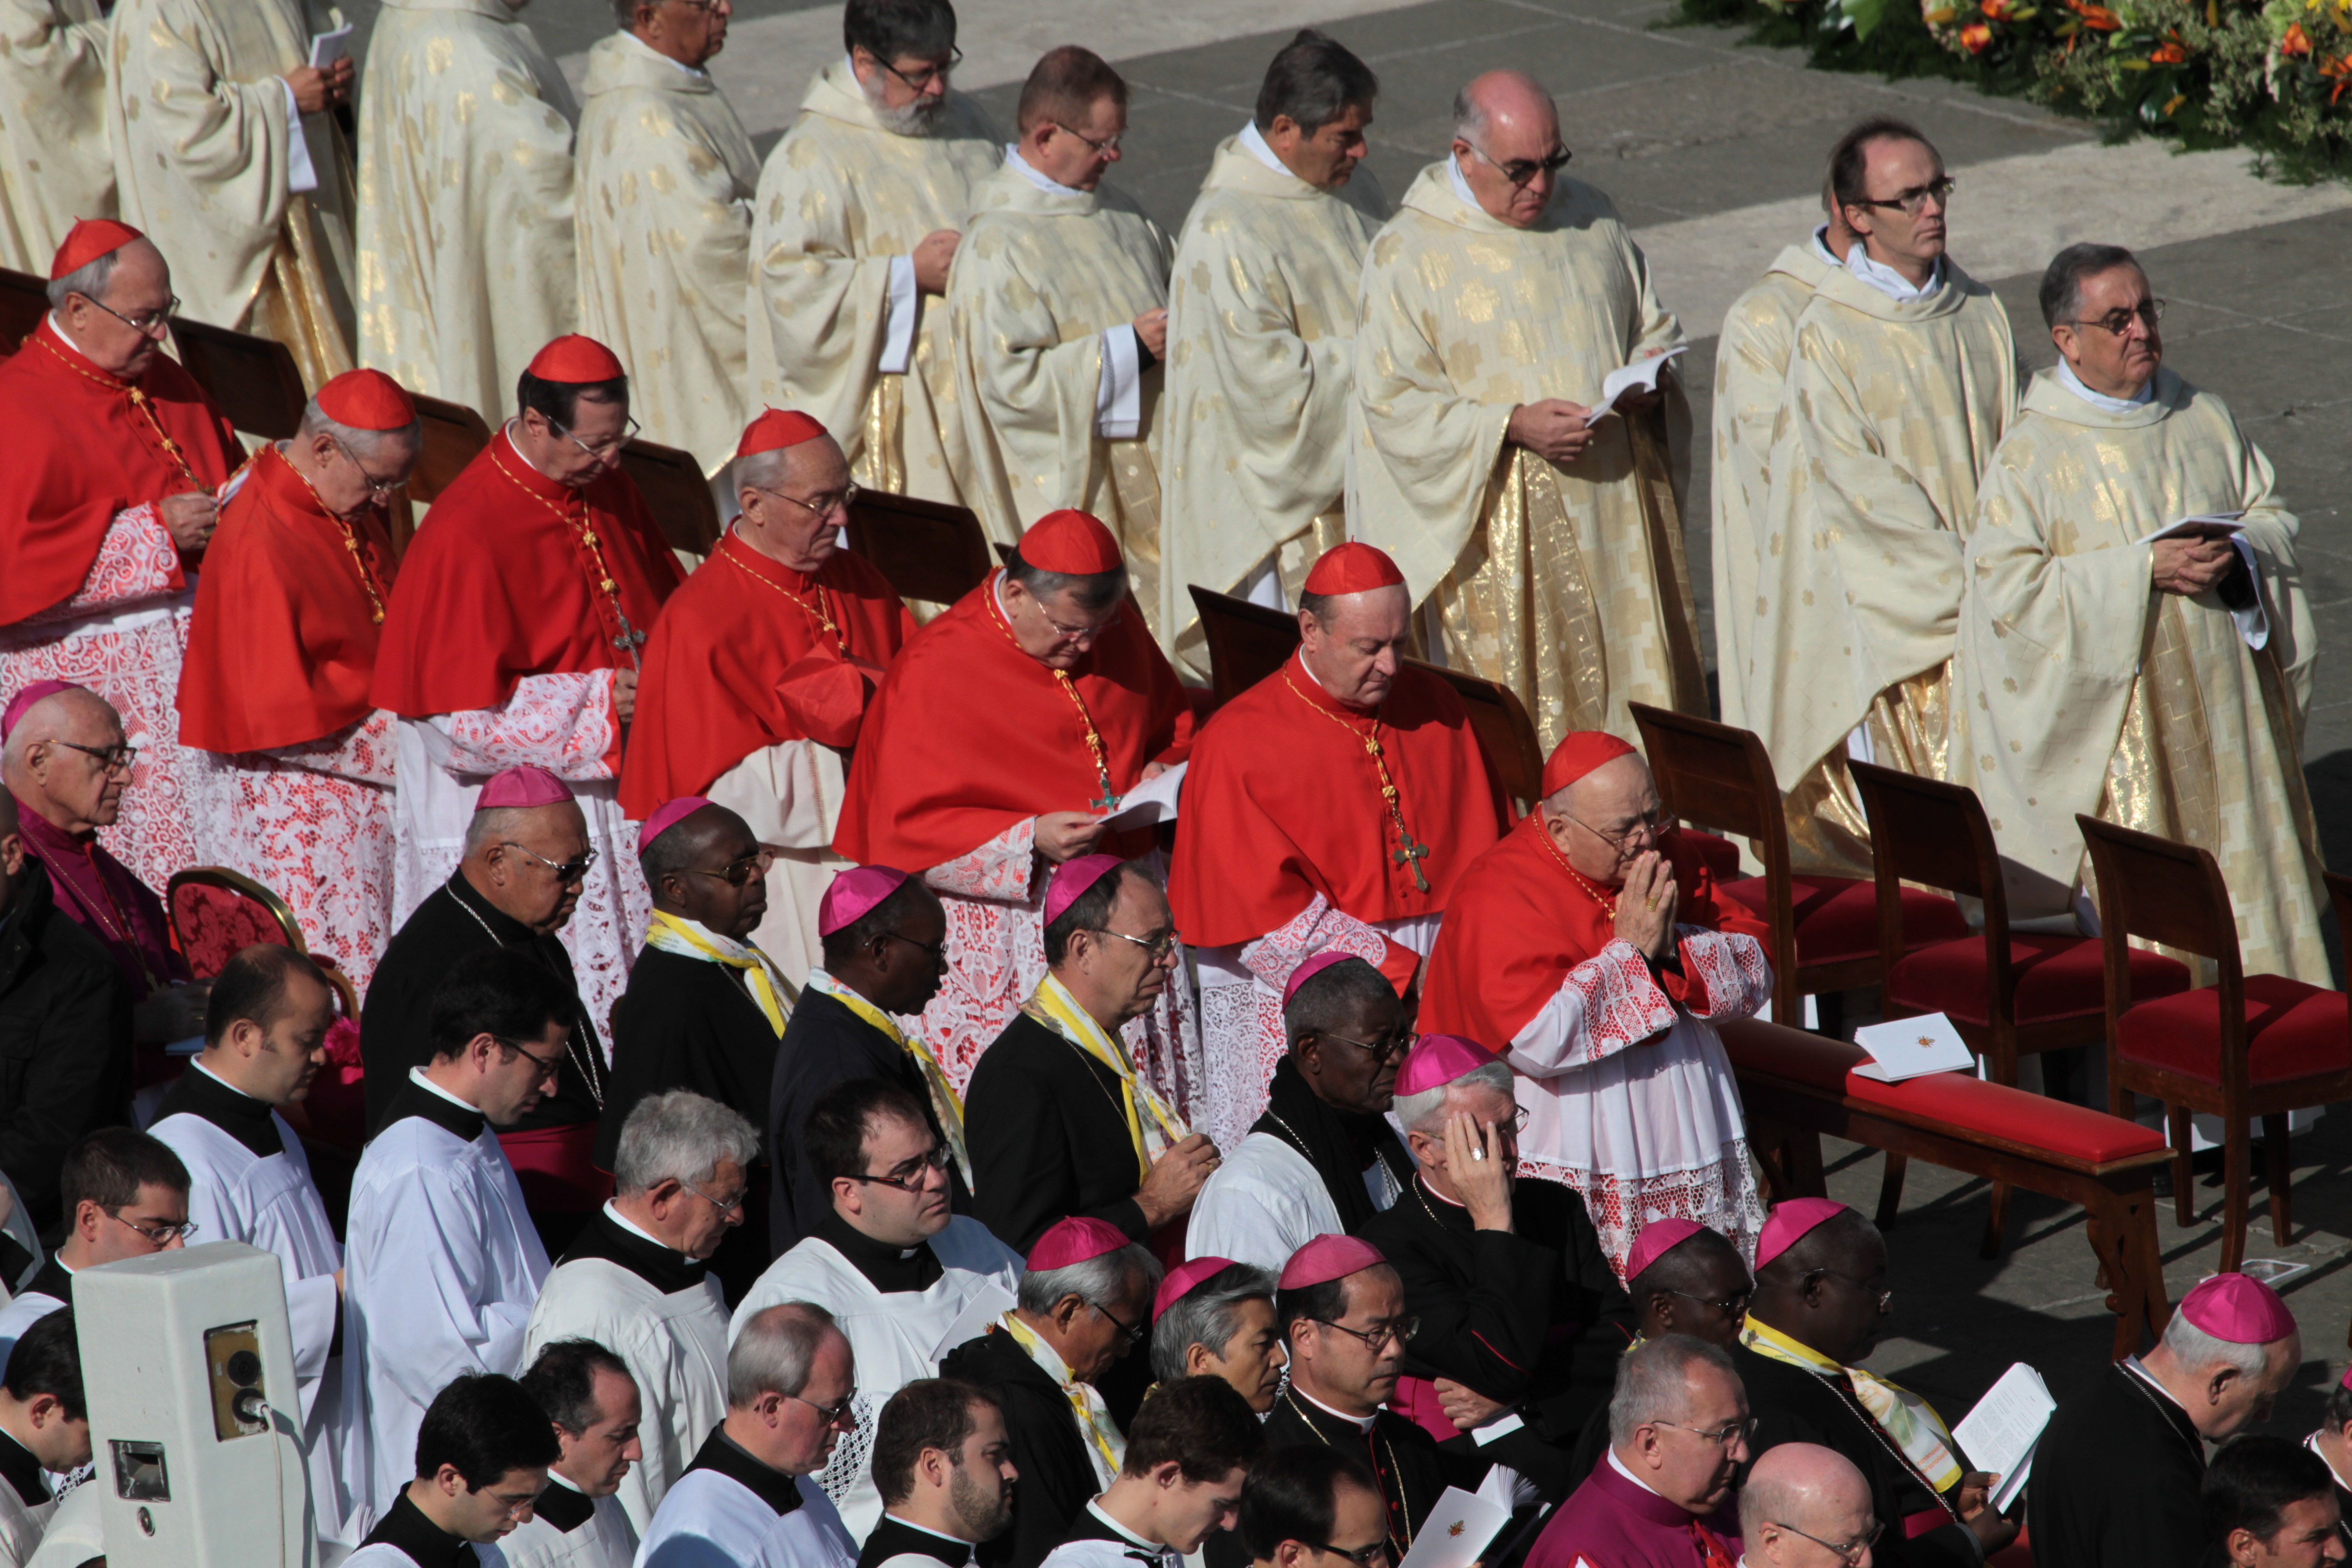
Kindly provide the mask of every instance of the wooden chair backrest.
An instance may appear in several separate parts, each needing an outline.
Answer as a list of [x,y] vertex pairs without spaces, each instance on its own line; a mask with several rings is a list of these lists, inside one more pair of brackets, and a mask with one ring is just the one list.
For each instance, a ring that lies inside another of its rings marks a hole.
[[404,552],[415,531],[415,507],[431,504],[488,446],[492,433],[482,416],[467,405],[419,395],[414,396],[423,431],[423,447],[417,463],[391,513],[394,550]]
[[24,340],[29,337],[49,309],[45,280],[33,275],[0,268],[0,358],[14,353]]
[[1214,702],[1220,706],[1279,669],[1301,643],[1297,616],[1188,584],[1188,591],[1195,605],[1211,665],[1211,689]]
[[952,605],[985,580],[991,565],[985,533],[975,513],[967,508],[886,492],[862,490],[850,509],[846,531],[848,549],[879,571],[902,598]]
[[278,341],[175,316],[168,322],[182,364],[237,430],[275,441],[296,436],[309,395],[290,351]]
[[2001,904],[2001,926],[2006,929],[2005,891],[1993,835],[1977,795],[1966,787],[1854,761],[1847,765],[1863,804],[1881,880],[1909,881]]
[[1769,757],[1759,739],[1749,731],[1679,712],[1633,702],[1629,709],[1641,732],[1653,777],[1663,805],[1680,817],[1727,835],[1779,842],[1784,868],[1786,858],[1785,827],[1780,794]]
[[175,873],[167,883],[164,904],[176,942],[197,979],[215,977],[236,953],[255,943],[273,943],[307,953],[307,945],[295,915],[278,894],[255,880],[224,867],[195,867]]
[[1540,797],[1544,755],[1533,723],[1517,694],[1507,686],[1475,675],[1415,659],[1402,662],[1444,680],[1463,700],[1472,727],[1517,816],[1530,811]]
[[2225,883],[2210,851],[2076,814],[2093,863],[2103,936],[2115,942],[2133,936],[2216,960],[2226,975],[2239,971],[2241,956],[2235,919]]
[[623,446],[619,468],[635,483],[666,542],[673,550],[707,557],[719,540],[722,530],[716,500],[697,460],[687,451],[634,438]]

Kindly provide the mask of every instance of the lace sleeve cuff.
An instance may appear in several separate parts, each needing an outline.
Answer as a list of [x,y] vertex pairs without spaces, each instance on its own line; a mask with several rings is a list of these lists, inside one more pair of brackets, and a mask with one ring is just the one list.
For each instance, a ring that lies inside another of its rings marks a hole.
[[1695,1017],[1714,1018],[1749,1016],[1760,1010],[1770,998],[1771,973],[1759,943],[1750,935],[1714,931],[1691,925],[1677,927],[1682,974],[1664,974],[1659,980],[1667,994]]
[[1628,942],[1612,939],[1598,954],[1570,968],[1555,994],[1513,1038],[1509,1054],[1514,1066],[1533,1077],[1549,1078],[1602,1060],[1666,1031],[1676,1017],[1673,1002],[1655,982],[1642,953]]
[[1379,931],[1334,908],[1324,895],[1318,893],[1307,908],[1282,927],[1242,947],[1240,963],[1277,996],[1282,994],[1295,971],[1308,959],[1326,951],[1338,950],[1364,959],[1377,967],[1386,966],[1391,942]]
[[176,593],[184,584],[176,544],[150,501],[116,513],[101,541],[99,551],[79,590],[71,597],[33,619],[87,615]]
[[266,749],[263,754],[283,763],[309,771],[389,787],[394,781],[394,761],[396,721],[389,711],[380,709],[329,735],[300,744]]
[[929,868],[925,874],[926,882],[936,889],[964,897],[1012,903],[1027,900],[1035,868],[1034,817],[1022,819],[998,837],[959,858]]
[[442,764],[452,772],[487,775],[525,763],[539,765],[571,782],[608,779],[616,775],[619,730],[613,710],[614,671],[604,670],[524,677],[504,703],[438,716],[432,721],[450,743],[450,755]]

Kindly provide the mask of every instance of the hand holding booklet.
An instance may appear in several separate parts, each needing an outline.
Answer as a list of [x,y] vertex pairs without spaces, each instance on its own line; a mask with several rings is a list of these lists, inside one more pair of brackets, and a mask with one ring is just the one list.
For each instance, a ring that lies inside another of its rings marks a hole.
[[1611,411],[1620,397],[1630,392],[1656,390],[1664,369],[1673,360],[1686,352],[1685,347],[1678,346],[1634,362],[1612,372],[1604,380],[1601,400],[1587,411],[1588,428]]
[[2242,511],[2186,516],[2137,540],[2134,543],[2150,543],[2166,539],[2225,537],[2243,532]]
[[1140,784],[1122,795],[1110,814],[1102,819],[1102,826],[1108,831],[1122,831],[1151,826],[1176,816],[1182,780],[1190,763],[1180,763],[1149,782]]
[[1510,1516],[1510,1510],[1500,1503],[1450,1486],[1431,1510],[1398,1568],[1466,1568],[1477,1562]]
[[2021,1363],[2012,1364],[1951,1432],[1975,1468],[1998,1477],[1990,1501],[1996,1511],[2007,1511],[2023,1488],[2031,1470],[2033,1450],[2056,1405],[2040,1374],[2031,1365]]

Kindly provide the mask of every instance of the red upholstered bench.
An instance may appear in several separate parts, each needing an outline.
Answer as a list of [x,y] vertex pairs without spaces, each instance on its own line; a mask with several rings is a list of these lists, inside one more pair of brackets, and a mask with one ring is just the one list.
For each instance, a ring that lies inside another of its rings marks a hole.
[[2110,1309],[2117,1314],[2113,1354],[2119,1359],[2140,1349],[2143,1336],[2160,1332],[2170,1314],[2157,1241],[2151,1173],[2168,1157],[2163,1134],[2123,1119],[1959,1074],[1938,1074],[1889,1086],[1853,1073],[1869,1057],[1859,1047],[1756,1018],[1726,1023],[1719,1029],[1739,1085],[1753,1145],[1764,1155],[1776,1198],[1823,1193],[1819,1136],[1827,1133],[1885,1152],[2040,1192],[2085,1207],[2090,1242],[2105,1274]]
[[[1797,874],[1790,878],[1798,961],[1808,967],[1876,960],[1881,943],[1874,882],[1824,875]],[[1948,898],[1906,887],[1901,892],[1906,952],[1968,936],[1968,925],[1955,901]],[[1756,876],[1725,883],[1721,890],[1768,920],[1770,914],[1767,879]]]

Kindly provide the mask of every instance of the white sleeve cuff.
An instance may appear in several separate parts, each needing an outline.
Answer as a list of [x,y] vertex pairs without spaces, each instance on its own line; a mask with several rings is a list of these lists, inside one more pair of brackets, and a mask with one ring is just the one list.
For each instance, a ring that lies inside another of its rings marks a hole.
[[1124,324],[1105,329],[1101,334],[1103,348],[1097,402],[1097,433],[1106,440],[1135,439],[1140,432],[1139,378],[1141,372],[1139,342],[1132,326]]
[[888,287],[889,304],[878,368],[885,374],[904,374],[908,368],[919,300],[912,257],[891,257]]
[[289,130],[288,170],[289,194],[303,194],[314,191],[319,187],[319,180],[309,151],[300,111],[290,84],[281,78],[280,83],[283,93]]

